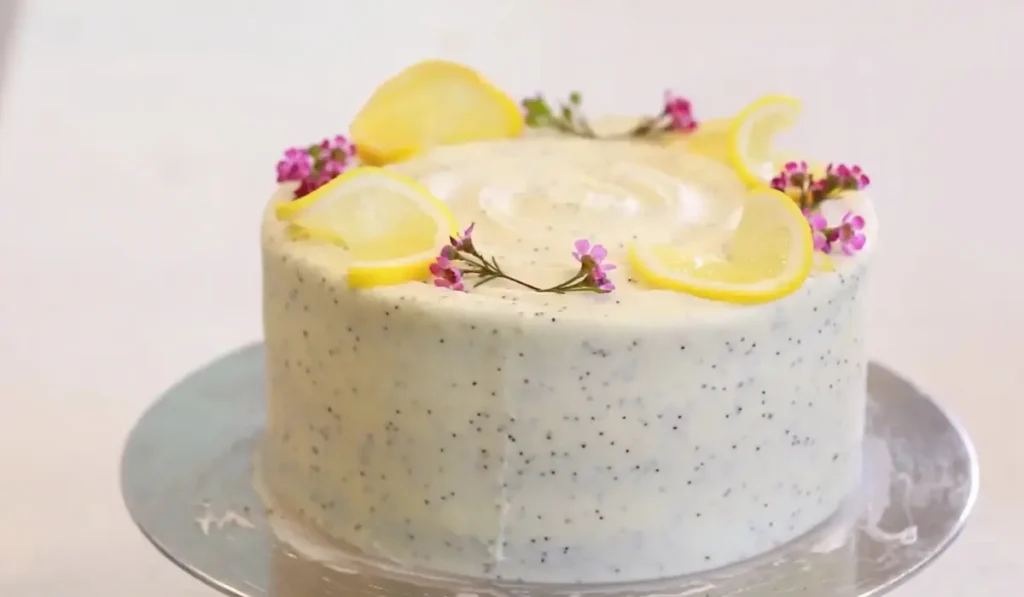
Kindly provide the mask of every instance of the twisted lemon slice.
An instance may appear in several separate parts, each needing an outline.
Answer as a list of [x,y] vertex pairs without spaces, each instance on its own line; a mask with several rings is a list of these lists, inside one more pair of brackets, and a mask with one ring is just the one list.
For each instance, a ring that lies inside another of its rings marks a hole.
[[336,243],[348,249],[352,258],[348,271],[349,286],[359,288],[398,284],[427,278],[429,263],[438,255],[441,247],[449,242],[449,237],[457,234],[456,221],[449,208],[416,181],[385,169],[367,166],[349,170],[317,190],[295,201],[278,204],[275,215],[313,238]]
[[779,133],[790,128],[796,123],[802,108],[800,101],[792,97],[779,95],[770,95],[761,98],[748,106],[733,119],[729,135],[729,156],[730,164],[747,185],[752,187],[765,186],[778,172],[777,165],[781,158],[773,147],[774,137]]
[[515,101],[469,67],[448,61],[428,60],[409,67],[380,86],[357,115],[349,129],[362,161],[372,164],[384,164],[404,160],[433,146],[520,136],[524,127],[523,115]]
[[719,255],[709,250],[666,245],[636,243],[630,250],[629,260],[634,276],[649,286],[680,291],[705,298],[737,303],[759,303],[778,299],[798,289],[808,276],[813,262],[813,247],[810,229],[805,218],[794,202],[783,193],[770,189],[752,190],[745,199],[742,217],[732,237]]
[[798,100],[786,96],[770,95],[756,100],[734,116],[703,121],[694,133],[666,135],[662,142],[670,145],[681,144],[687,152],[704,156],[728,165],[733,168],[749,187],[765,186],[781,169],[785,162],[794,159],[776,151],[773,142],[776,134],[791,127],[799,116],[800,104]]

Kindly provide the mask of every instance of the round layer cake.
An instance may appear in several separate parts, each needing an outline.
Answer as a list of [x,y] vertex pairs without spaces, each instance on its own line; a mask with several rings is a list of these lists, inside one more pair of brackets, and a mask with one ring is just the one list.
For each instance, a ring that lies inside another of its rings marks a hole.
[[[463,226],[474,221],[474,243],[509,271],[542,283],[557,283],[580,266],[570,255],[576,238],[605,245],[609,262],[617,263],[614,292],[540,293],[500,280],[459,292],[420,281],[366,289],[348,287],[348,252],[332,244],[294,240],[269,209],[262,230],[269,417],[265,443],[266,480],[276,506],[336,541],[415,567],[496,579],[573,583],[634,580],[683,574],[718,567],[761,554],[815,527],[834,513],[858,481],[865,410],[866,376],[861,283],[871,246],[816,270],[794,293],[774,302],[743,306],[647,287],[630,278],[625,255],[631,241],[711,238],[735,223],[744,189],[727,167],[656,143],[536,136],[439,148],[390,167],[419,181],[447,204]],[[876,225],[868,200],[851,192],[822,206],[834,215],[854,210]],[[283,187],[273,201],[290,201],[291,190]]]

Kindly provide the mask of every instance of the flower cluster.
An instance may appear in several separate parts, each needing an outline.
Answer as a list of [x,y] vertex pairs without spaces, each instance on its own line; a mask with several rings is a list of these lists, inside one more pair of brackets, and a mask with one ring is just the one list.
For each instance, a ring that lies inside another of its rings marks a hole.
[[601,244],[591,245],[589,241],[583,239],[576,241],[573,256],[580,264],[579,270],[565,282],[546,288],[536,286],[509,275],[504,272],[494,257],[483,257],[474,244],[472,233],[475,226],[471,224],[459,238],[450,238],[450,244],[446,245],[429,268],[435,286],[458,291],[466,291],[464,276],[471,275],[478,277],[473,286],[479,286],[496,279],[504,279],[538,292],[562,293],[578,291],[586,291],[604,293],[611,292],[615,287],[608,277],[608,272],[615,269],[615,265],[605,262],[608,253]]
[[851,212],[847,212],[838,226],[830,227],[825,217],[819,212],[807,210],[804,212],[812,232],[814,249],[826,253],[831,253],[836,244],[844,254],[851,255],[862,249],[866,242],[866,237],[863,232],[865,224],[864,218]]
[[859,166],[849,166],[842,164],[830,164],[826,167],[824,176],[819,178],[812,173],[807,162],[803,161],[798,162],[792,161],[785,164],[783,168],[770,182],[772,187],[785,193],[791,197],[804,209],[817,207],[821,202],[844,191],[862,190],[870,184],[870,179]]
[[697,129],[699,123],[694,116],[691,102],[684,97],[676,95],[670,90],[666,90],[664,96],[664,105],[661,112],[655,117],[646,119],[630,132],[630,136],[643,136],[654,133],[662,133],[672,131],[691,133]]
[[[572,91],[567,102],[560,104],[557,111],[540,95],[521,101],[527,126],[552,128],[561,132],[588,138],[599,138],[581,111],[581,93]],[[691,101],[666,90],[662,109],[656,116],[643,118],[641,122],[623,135],[616,135],[609,138],[623,138],[651,136],[673,131],[687,133],[697,130],[698,123],[693,114]]]
[[305,147],[295,147],[287,149],[277,165],[277,183],[292,181],[300,183],[295,195],[297,199],[322,186],[343,172],[352,164],[356,153],[355,147],[344,135],[338,135],[333,138],[324,140],[320,143]]
[[846,255],[851,255],[862,249],[867,240],[863,231],[865,224],[864,218],[851,212],[847,212],[838,226],[829,226],[827,219],[817,210],[821,203],[846,191],[862,190],[870,184],[870,179],[858,165],[849,166],[842,164],[829,164],[825,169],[823,177],[815,177],[806,161],[786,163],[780,173],[771,180],[772,187],[787,194],[801,207],[811,229],[814,249],[826,253],[831,253],[836,246]]

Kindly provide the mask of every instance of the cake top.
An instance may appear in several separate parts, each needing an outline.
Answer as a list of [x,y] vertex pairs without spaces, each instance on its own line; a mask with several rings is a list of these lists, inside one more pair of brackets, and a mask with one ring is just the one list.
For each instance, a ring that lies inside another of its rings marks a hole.
[[278,182],[289,183],[274,212],[291,242],[320,245],[354,288],[417,284],[432,290],[506,297],[534,293],[564,301],[608,301],[596,295],[614,294],[618,300],[637,300],[645,294],[684,294],[727,303],[767,303],[797,291],[811,279],[858,266],[876,222],[870,204],[861,192],[870,182],[859,167],[779,159],[771,143],[774,133],[794,125],[801,105],[791,97],[766,96],[733,117],[698,123],[688,101],[669,92],[654,116],[587,119],[577,92],[556,109],[540,96],[524,99],[521,107],[473,70],[450,62],[429,61],[412,66],[381,85],[351,125],[351,137],[339,136],[309,147],[289,149],[278,165]]

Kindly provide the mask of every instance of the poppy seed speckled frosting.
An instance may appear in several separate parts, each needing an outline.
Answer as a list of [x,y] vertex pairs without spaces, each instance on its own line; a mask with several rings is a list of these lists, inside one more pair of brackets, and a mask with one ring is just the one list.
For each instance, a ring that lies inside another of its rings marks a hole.
[[[855,254],[834,256],[834,269],[814,271],[798,290],[778,300],[754,305],[730,304],[644,286],[629,276],[627,245],[639,236],[670,239],[727,224],[739,207],[728,198],[743,195],[742,184],[721,164],[643,140],[609,141],[531,134],[522,138],[437,148],[390,168],[418,180],[449,206],[461,224],[475,223],[475,242],[510,270],[555,284],[571,270],[573,238],[604,243],[614,269],[615,292],[537,293],[501,280],[462,293],[420,281],[363,289],[348,287],[346,250],[327,243],[295,241],[270,209],[263,223],[262,239],[269,416],[264,449],[264,477],[276,507],[341,543],[412,566],[480,577],[546,582],[604,582],[666,577],[718,567],[761,554],[810,530],[835,512],[859,479],[867,364],[862,334],[862,283],[873,240]],[[853,209],[874,229],[872,206],[862,193],[848,193],[822,206],[833,218]],[[291,188],[282,187],[274,201],[291,200]]]

